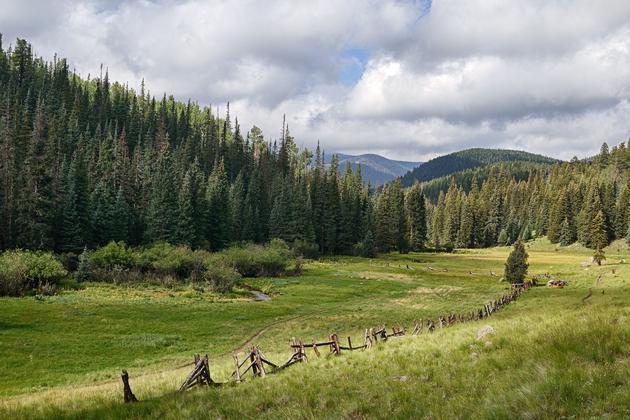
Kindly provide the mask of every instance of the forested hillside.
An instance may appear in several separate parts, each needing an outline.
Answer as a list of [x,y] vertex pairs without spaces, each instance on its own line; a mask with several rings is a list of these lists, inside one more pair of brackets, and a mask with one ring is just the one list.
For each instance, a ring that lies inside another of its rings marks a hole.
[[287,127],[283,125],[278,139],[267,140],[256,126],[245,133],[229,112],[222,118],[192,102],[181,103],[166,95],[156,100],[142,85],[139,92],[117,83],[110,83],[107,73],[98,79],[84,80],[70,72],[65,59],[49,63],[32,55],[31,45],[19,39],[12,51],[0,51],[0,150],[1,156],[0,211],[4,222],[0,229],[0,248],[52,249],[61,252],[75,252],[117,240],[133,245],[166,241],[217,250],[231,242],[246,241],[264,242],[273,237],[316,243],[323,252],[347,252],[366,235],[371,208],[367,190],[357,174],[338,175],[336,159],[326,171],[319,151],[297,150]]
[[356,171],[360,165],[362,177],[365,182],[369,182],[371,186],[377,187],[392,181],[397,177],[401,176],[421,165],[423,162],[398,161],[386,158],[382,156],[374,154],[365,154],[356,156],[352,155],[340,154],[335,154],[339,160],[340,169],[344,171],[346,163],[350,164],[353,171]]
[[[420,249],[428,245],[477,247],[511,243],[518,238],[546,235],[554,242],[568,244],[577,240],[595,249],[627,234],[630,202],[628,183],[630,152],[623,143],[610,152],[605,144],[600,155],[591,161],[564,163],[522,152],[472,149],[433,160],[373,193],[362,180],[360,166],[355,172],[349,165],[340,172],[337,157],[326,168],[321,151],[298,150],[286,124],[279,122],[279,138],[269,139],[255,126],[245,132],[227,110],[223,118],[193,102],[181,103],[166,95],[157,100],[142,85],[137,92],[127,86],[110,82],[107,75],[86,81],[70,71],[64,59],[50,63],[33,56],[30,44],[19,39],[11,51],[0,50],[0,213],[4,221],[0,227],[0,247],[79,253],[84,247],[96,247],[114,240],[137,246],[162,241],[215,251],[237,242],[264,242],[278,237],[297,247],[327,253],[356,253],[370,256],[376,251]],[[466,171],[403,189],[410,176],[437,178],[458,169]]]
[[475,148],[456,152],[435,158],[405,174],[402,179],[403,186],[410,186],[417,182],[422,182],[446,176],[469,169],[486,166],[501,162],[520,162],[543,163],[551,164],[558,161],[544,156],[521,151],[513,150],[489,149]]
[[437,202],[429,205],[431,232],[431,242],[439,246],[477,247],[512,243],[520,238],[527,240],[535,236],[547,235],[552,242],[567,246],[577,241],[591,248],[603,248],[613,240],[626,237],[628,233],[630,198],[629,178],[630,150],[622,143],[610,151],[607,144],[603,145],[600,154],[590,162],[581,162],[575,159],[570,162],[548,165],[500,163],[491,167],[486,175],[483,171],[467,171],[452,178],[448,190],[439,190]]

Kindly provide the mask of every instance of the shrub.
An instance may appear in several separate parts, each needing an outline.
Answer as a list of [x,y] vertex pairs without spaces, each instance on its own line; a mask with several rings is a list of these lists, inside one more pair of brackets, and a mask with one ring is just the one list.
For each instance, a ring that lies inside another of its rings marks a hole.
[[102,247],[90,253],[90,265],[94,268],[98,268],[107,270],[111,270],[115,268],[130,268],[134,266],[135,260],[133,251],[122,241],[118,242],[113,241]]
[[302,240],[295,240],[292,245],[292,248],[294,255],[314,259],[319,256],[319,246],[315,243],[310,242]]
[[215,262],[215,264],[221,264],[232,267],[244,277],[275,276],[281,275],[285,273],[286,267],[290,259],[290,252],[285,242],[280,240],[274,240],[267,246],[254,245],[252,244],[242,247],[233,247],[213,255],[210,260]]
[[58,256],[59,260],[63,266],[68,272],[72,272],[77,270],[79,261],[78,255],[72,252],[66,252],[68,253],[63,253]]
[[372,232],[368,230],[363,240],[354,244],[353,247],[353,254],[359,256],[368,258],[372,258],[376,256],[376,248],[374,238]]
[[27,279],[28,269],[19,251],[8,251],[0,255],[0,295],[5,296],[21,296],[27,288]]
[[203,279],[215,292],[226,292],[231,291],[234,285],[241,277],[237,271],[234,268],[219,264],[210,263],[205,266],[205,270],[203,274]]
[[144,271],[153,271],[161,275],[171,275],[181,278],[185,278],[189,276],[195,263],[195,257],[193,253],[189,248],[182,246],[177,247],[164,242],[160,242],[152,245],[151,247],[138,252],[136,259],[139,267]]
[[46,296],[51,296],[56,294],[57,292],[57,287],[53,284],[46,282],[38,285],[36,291],[37,295]]
[[91,276],[91,271],[90,256],[87,250],[88,249],[84,249],[82,253],[79,255],[78,260],[77,270],[75,273],[75,278],[78,282],[87,281]]
[[301,276],[304,270],[304,262],[302,257],[300,256],[299,256],[295,258],[295,265],[293,270],[291,274],[294,276]]
[[53,255],[49,253],[37,253],[26,251],[17,251],[6,251],[0,257],[0,295],[17,296],[21,296],[27,291],[38,287],[43,284],[49,284],[48,288],[52,287],[68,274],[67,272],[59,261],[55,259]]

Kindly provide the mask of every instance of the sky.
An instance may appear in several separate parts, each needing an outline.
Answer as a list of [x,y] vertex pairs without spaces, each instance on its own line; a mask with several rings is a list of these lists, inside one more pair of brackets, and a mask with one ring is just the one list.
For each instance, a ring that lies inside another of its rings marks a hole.
[[298,145],[312,147],[319,141],[325,150],[355,154],[374,152],[395,159],[423,161],[445,153],[472,147],[513,148],[565,159],[593,155],[605,140],[612,146],[630,138],[630,0],[296,0],[292,1],[218,0],[109,0],[0,0],[0,28],[5,48],[18,37],[31,41],[36,54],[45,58],[65,57],[81,76],[98,75],[101,64],[109,70],[109,78],[139,88],[142,78],[150,92],[160,98],[164,92],[182,100],[190,99],[224,112],[227,101],[245,131],[255,125],[262,128],[267,139],[279,137],[283,114]]

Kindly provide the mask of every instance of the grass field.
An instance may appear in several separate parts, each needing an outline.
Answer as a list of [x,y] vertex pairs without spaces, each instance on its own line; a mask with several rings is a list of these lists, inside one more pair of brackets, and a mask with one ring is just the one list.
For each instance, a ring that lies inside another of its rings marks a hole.
[[[324,339],[333,331],[360,344],[362,329],[382,324],[411,326],[412,320],[471,310],[504,293],[507,286],[489,273],[501,273],[509,249],[466,250],[451,254],[390,254],[377,259],[341,258],[308,263],[303,276],[274,279],[249,279],[248,284],[272,294],[271,301],[256,302],[243,290],[224,296],[190,288],[128,287],[94,284],[53,297],[0,298],[0,417],[61,417],[94,418],[110,417],[223,418],[242,417],[455,418],[582,418],[589,417],[628,418],[630,409],[630,252],[614,245],[607,250],[607,265],[587,268],[580,266],[593,252],[576,247],[558,249],[542,240],[529,243],[530,274],[547,272],[570,283],[566,289],[535,288],[488,320],[461,324],[429,334],[393,339],[369,351],[316,359],[264,378],[210,390],[198,389],[179,396],[174,393],[188,372],[193,353],[208,353],[213,377],[219,381],[227,380],[232,368],[231,352],[254,342],[274,361],[286,361],[291,337]],[[119,376],[121,368],[129,369],[132,387],[141,403],[123,406]],[[477,341],[477,330],[490,324],[497,332]],[[448,272],[430,271],[427,267],[448,268]],[[590,287],[593,296],[583,301]]]

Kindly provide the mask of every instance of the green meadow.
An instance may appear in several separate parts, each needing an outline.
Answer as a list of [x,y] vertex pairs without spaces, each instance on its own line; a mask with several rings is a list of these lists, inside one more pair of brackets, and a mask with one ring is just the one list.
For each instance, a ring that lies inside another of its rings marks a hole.
[[[606,265],[585,266],[592,252],[579,247],[558,248],[541,239],[528,244],[530,275],[548,273],[569,283],[565,289],[535,287],[486,320],[462,323],[430,333],[390,339],[368,351],[343,352],[338,358],[324,353],[319,359],[308,349],[309,361],[263,378],[247,378],[243,383],[176,394],[176,390],[192,368],[193,353],[208,354],[213,380],[227,382],[233,368],[232,351],[243,356],[246,346],[257,344],[271,360],[279,364],[289,358],[291,337],[311,342],[313,338],[324,340],[333,332],[358,344],[366,327],[402,325],[409,330],[414,320],[473,310],[509,291],[509,286],[499,281],[509,249],[461,250],[451,254],[418,253],[385,255],[374,259],[343,257],[308,262],[301,277],[246,279],[245,283],[272,296],[270,301],[255,301],[244,286],[227,295],[185,286],[171,288],[90,283],[51,297],[0,298],[0,418],[123,418],[241,418],[245,417],[286,418],[629,418],[630,406],[630,250],[615,243],[606,249]],[[131,386],[140,403],[123,404],[120,369],[129,370]],[[495,332],[477,340],[478,330],[489,324]]]

